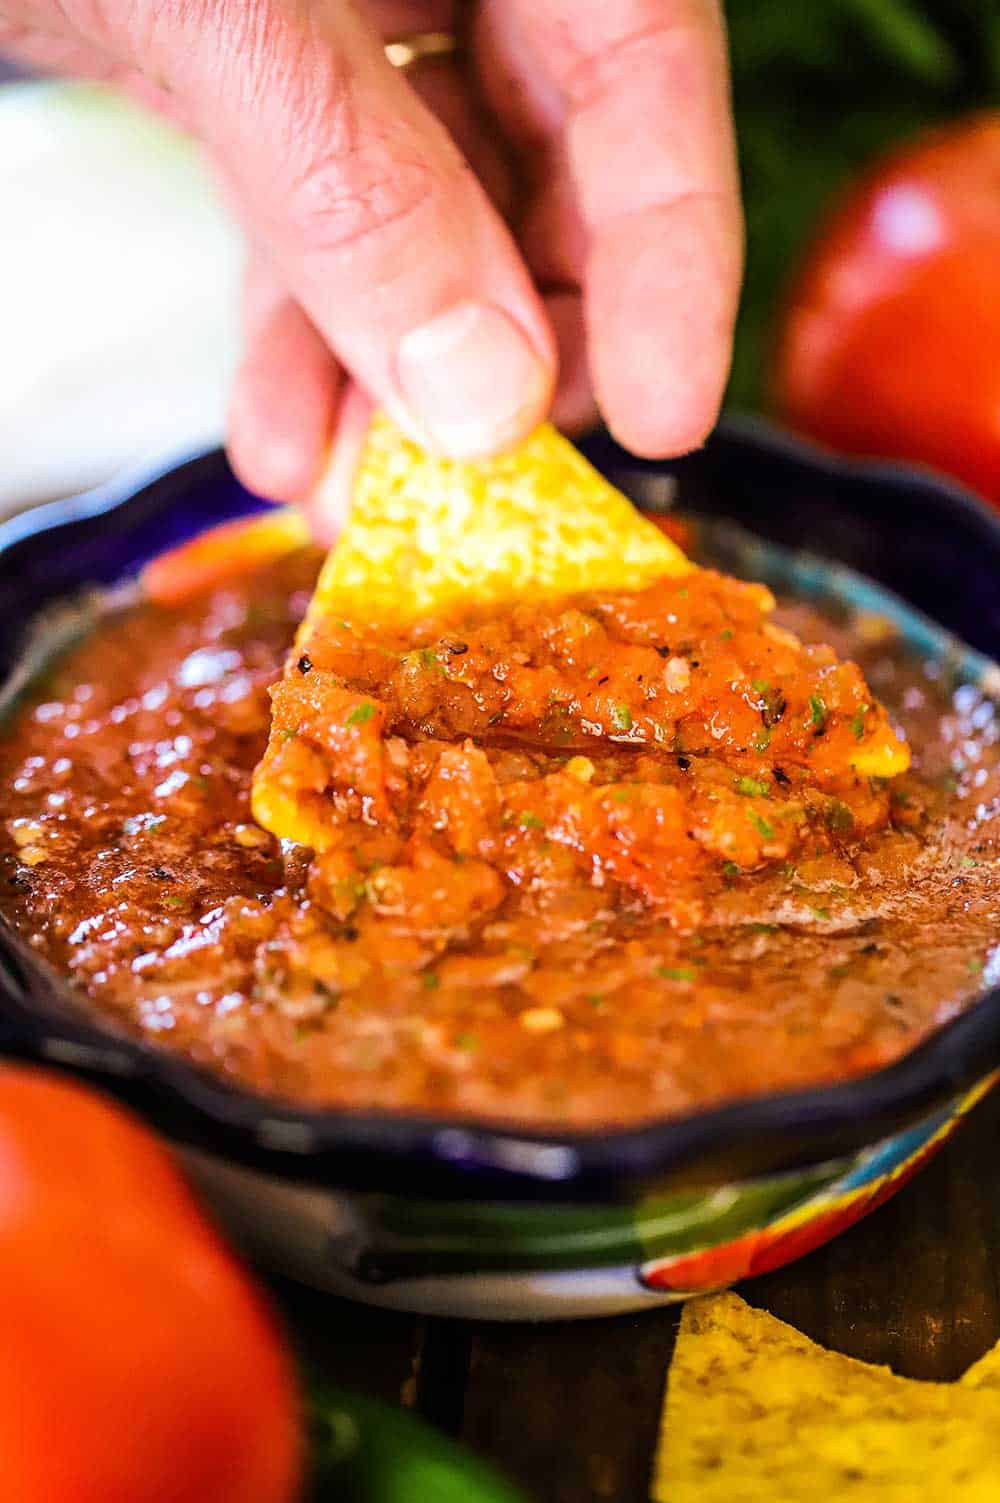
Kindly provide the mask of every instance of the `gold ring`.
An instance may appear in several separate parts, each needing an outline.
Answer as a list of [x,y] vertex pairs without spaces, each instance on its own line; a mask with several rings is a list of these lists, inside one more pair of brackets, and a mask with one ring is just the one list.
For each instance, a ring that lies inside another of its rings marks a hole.
[[461,50],[457,36],[453,32],[441,31],[409,34],[391,40],[385,44],[385,54],[391,65],[403,71],[422,61],[453,56]]

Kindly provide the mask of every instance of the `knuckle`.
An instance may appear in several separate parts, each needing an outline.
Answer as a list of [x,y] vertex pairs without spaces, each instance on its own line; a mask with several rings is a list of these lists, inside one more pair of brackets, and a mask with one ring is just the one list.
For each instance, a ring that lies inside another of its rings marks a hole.
[[323,77],[312,74],[303,89],[300,70],[293,70],[295,100],[289,101],[287,159],[299,165],[292,174],[287,206],[294,227],[307,249],[322,254],[374,250],[383,240],[401,241],[410,223],[429,216],[455,192],[462,161],[458,153],[433,152],[408,120],[378,107],[370,91],[362,90],[346,59],[327,54],[322,65]]
[[623,7],[615,25],[604,14],[598,31],[568,53],[563,87],[574,108],[586,108],[639,71],[655,73],[679,83],[684,73],[714,62],[723,39],[716,0],[673,0],[669,5],[660,0],[642,0]]
[[[216,14],[243,13],[233,23],[244,28],[247,37],[236,52],[227,43],[221,82],[227,92],[227,119],[238,116],[240,153],[233,171],[244,193],[256,194],[250,210],[258,221],[265,216],[276,239],[294,244],[305,257],[374,250],[381,238],[419,213],[423,205],[440,196],[446,175],[427,152],[411,121],[393,114],[391,97],[382,100],[351,47],[341,42],[309,0],[283,0],[280,5],[241,6],[238,0],[164,0],[164,4],[211,4]],[[247,121],[269,134],[257,152]]]
[[436,192],[433,170],[415,155],[387,150],[384,143],[368,141],[362,145],[325,151],[311,161],[291,193],[291,218],[305,245],[315,253],[357,251],[385,237],[388,230],[401,231],[426,208]]

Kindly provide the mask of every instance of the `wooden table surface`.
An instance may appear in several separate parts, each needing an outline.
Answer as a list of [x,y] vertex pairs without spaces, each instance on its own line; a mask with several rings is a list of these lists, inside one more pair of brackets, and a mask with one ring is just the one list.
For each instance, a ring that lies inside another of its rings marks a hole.
[[[410,1317],[343,1302],[282,1281],[272,1285],[303,1354],[333,1381],[412,1408],[493,1461],[537,1503],[641,1503],[646,1497],[665,1381],[679,1318],[679,1306],[628,1317],[552,1324],[488,1324]],[[953,1380],[1000,1337],[1000,1096],[998,1089],[973,1112],[934,1160],[894,1198],[847,1233],[790,1267],[745,1284],[738,1291],[829,1347],[915,1378]]]

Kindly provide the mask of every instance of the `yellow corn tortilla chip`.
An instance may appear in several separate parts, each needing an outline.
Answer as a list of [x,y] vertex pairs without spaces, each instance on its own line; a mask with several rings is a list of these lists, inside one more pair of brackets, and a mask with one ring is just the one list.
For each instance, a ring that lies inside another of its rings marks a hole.
[[[459,462],[431,455],[409,440],[384,416],[376,413],[367,438],[348,522],[324,565],[291,658],[293,663],[330,618],[371,626],[404,626],[473,603],[478,607],[534,598],[553,598],[594,590],[639,590],[665,575],[682,576],[695,568],[678,547],[645,518],[550,425],[544,425],[516,450],[487,461]],[[260,824],[280,836],[314,846],[323,840],[323,822],[316,819],[315,796],[296,784],[273,737],[253,782],[253,813]],[[887,725],[866,739],[853,764],[865,775],[893,776],[909,766],[908,750]]]
[[966,1371],[959,1381],[961,1386],[974,1390],[995,1390],[1000,1397],[1000,1343],[998,1343]]
[[470,598],[478,605],[604,589],[638,589],[667,574],[678,575],[693,569],[685,555],[618,492],[550,425],[541,426],[521,447],[488,461],[458,462],[427,453],[408,439],[383,415],[374,416],[347,525],[323,569],[304,628],[307,637],[311,621],[329,614],[371,622],[406,623],[442,613]]
[[921,1497],[959,1503],[993,1503],[1000,1494],[1000,1393],[975,1386],[974,1375],[989,1359],[969,1370],[968,1383],[946,1384],[913,1381],[822,1348],[791,1327],[729,1293],[689,1302],[685,1308],[670,1373],[652,1492],[657,1503],[812,1503],[828,1499],[843,1503],[912,1503]]

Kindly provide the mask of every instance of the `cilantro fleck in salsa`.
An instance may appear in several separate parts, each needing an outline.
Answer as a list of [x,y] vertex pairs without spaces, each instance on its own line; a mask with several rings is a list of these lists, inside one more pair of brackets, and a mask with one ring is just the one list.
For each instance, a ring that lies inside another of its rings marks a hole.
[[[369,636],[355,621],[329,621],[281,671],[321,560],[309,549],[173,607],[144,606],[108,621],[68,655],[8,728],[0,750],[0,902],[5,916],[105,1017],[248,1087],[304,1103],[473,1115],[551,1126],[631,1123],[753,1093],[843,1078],[889,1062],[966,1004],[980,989],[996,938],[1000,773],[994,706],[968,686],[952,693],[869,620],[832,621],[795,602],[766,614],[763,590],[704,570],[633,594],[596,595],[451,618]],[[276,839],[252,819],[250,781],[266,749],[271,782],[294,789],[310,822],[311,846]],[[907,732],[914,767],[891,781],[860,770],[891,719]]]

